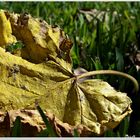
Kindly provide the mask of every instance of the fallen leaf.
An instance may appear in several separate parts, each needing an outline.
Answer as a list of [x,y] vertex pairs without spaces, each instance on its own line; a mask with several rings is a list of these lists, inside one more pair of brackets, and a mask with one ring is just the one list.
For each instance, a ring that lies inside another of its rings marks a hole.
[[[1,112],[8,112],[10,120],[10,128],[16,117],[16,116],[20,116],[23,124],[24,124],[24,132],[23,136],[35,136],[39,132],[44,129],[44,123],[37,112],[35,105],[36,100],[46,113],[59,136],[72,136],[74,128],[77,128],[81,136],[87,136],[91,134],[100,135],[106,131],[106,128],[115,128],[125,116],[129,115],[132,111],[130,107],[131,101],[129,97],[124,93],[118,92],[110,86],[107,82],[97,79],[84,80],[80,82],[80,78],[72,72],[72,64],[70,60],[70,51],[72,44],[62,30],[57,27],[53,28],[44,21],[41,21],[26,14],[20,15],[16,15],[5,12],[5,15],[11,23],[12,33],[18,40],[22,41],[25,47],[21,49],[21,56],[16,56],[8,52],[2,47],[0,49],[0,108]],[[8,135],[9,130],[5,129],[4,130],[0,129],[0,135]],[[3,120],[1,123],[8,122]],[[0,29],[3,33],[4,29]],[[4,11],[0,11],[1,14]]]
[[9,19],[7,19],[7,17],[5,15],[4,10],[1,10],[0,13],[0,46],[3,47],[7,44],[11,43],[15,43],[16,42],[16,38],[12,35],[12,30],[11,25]]

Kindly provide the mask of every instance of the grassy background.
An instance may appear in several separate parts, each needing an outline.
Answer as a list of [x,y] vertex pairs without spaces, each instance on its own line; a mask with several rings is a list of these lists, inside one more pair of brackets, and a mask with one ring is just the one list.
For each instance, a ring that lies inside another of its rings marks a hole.
[[[58,26],[62,28],[69,36],[73,41],[73,48],[71,52],[73,63],[73,68],[82,67],[90,71],[93,70],[107,69],[116,70],[128,73],[136,78],[140,84],[140,71],[136,70],[136,65],[140,65],[136,61],[136,55],[140,48],[140,2],[89,2],[0,2],[0,9],[7,9],[12,12],[20,13],[27,12],[35,17],[39,17],[47,21],[49,24]],[[133,86],[130,82],[119,77],[113,76],[98,76],[95,78],[100,78],[106,80],[113,86],[117,89],[128,93],[128,96],[132,98],[133,103],[132,106],[133,112],[130,118],[126,118],[116,129],[112,131],[108,131],[104,136],[126,136],[127,133],[130,136],[140,136],[140,115],[139,111],[140,101],[140,94],[132,93]],[[91,9],[97,9],[95,10],[91,12]]]

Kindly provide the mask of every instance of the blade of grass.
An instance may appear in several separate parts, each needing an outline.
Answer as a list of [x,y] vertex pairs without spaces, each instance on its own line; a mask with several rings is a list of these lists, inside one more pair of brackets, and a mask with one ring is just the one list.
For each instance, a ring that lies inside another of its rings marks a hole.
[[53,129],[53,128],[48,120],[46,115],[45,115],[43,111],[39,105],[37,105],[37,109],[39,112],[46,126],[49,133],[49,136],[54,137],[58,136],[57,135]]
[[107,130],[104,135],[104,137],[113,137],[114,135],[113,131],[111,130]]
[[36,136],[39,137],[48,137],[49,135],[49,133],[47,129],[46,129],[42,131]]
[[114,137],[120,137],[120,132],[118,131],[114,133]]
[[22,133],[21,124],[21,120],[19,116],[17,116],[15,121],[14,124],[13,128],[12,129],[12,137],[21,137]]
[[120,124],[119,128],[119,132],[121,137],[125,137],[128,132],[129,122],[128,117],[124,118]]
[[100,20],[97,20],[97,28],[96,26],[97,30],[96,35],[96,39],[97,53],[97,57],[101,57],[100,56],[101,51],[100,53],[101,50],[100,48],[101,44],[101,25]]
[[74,129],[74,137],[79,137],[79,133],[78,133],[77,129]]
[[121,49],[116,47],[115,49],[116,55],[116,61],[117,65],[116,63],[117,67],[118,72],[119,71],[123,71],[124,69],[124,62],[123,55],[121,51]]

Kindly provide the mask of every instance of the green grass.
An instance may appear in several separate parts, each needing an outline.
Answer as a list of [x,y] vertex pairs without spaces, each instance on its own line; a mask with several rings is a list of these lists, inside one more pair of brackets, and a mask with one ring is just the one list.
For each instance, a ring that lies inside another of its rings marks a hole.
[[[128,73],[136,78],[140,84],[140,72],[136,70],[135,63],[133,63],[126,54],[131,54],[131,56],[135,55],[136,51],[140,49],[140,2],[102,2],[0,2],[0,9],[7,9],[18,13],[27,12],[35,17],[39,17],[45,20],[52,25],[56,25],[62,28],[69,36],[73,42],[73,47],[71,53],[72,58],[73,62],[73,68],[82,67],[90,71],[95,70],[105,69],[116,70]],[[110,131],[105,134],[105,136],[124,136],[127,134],[132,135],[139,136],[140,132],[137,122],[140,122],[140,115],[138,112],[138,108],[140,99],[140,95],[135,95],[132,91],[133,87],[130,82],[118,77],[110,76],[98,76],[95,78],[100,78],[105,80],[109,82],[113,86],[117,89],[128,93],[128,96],[130,96],[133,102],[132,106],[133,112],[130,120],[126,121],[125,120],[116,128],[117,130]],[[81,10],[89,11],[92,9],[96,9],[99,11],[97,14],[91,15],[81,12]],[[99,18],[101,11],[103,15]]]
[[11,136],[14,137],[21,137],[22,135],[22,131],[21,118],[18,116],[17,116],[15,121],[14,124],[13,129],[12,127],[12,132]]
[[39,112],[45,124],[47,129],[46,132],[48,135],[48,136],[52,137],[56,137],[57,135],[55,131],[50,123],[48,119],[41,108],[39,107],[41,106],[37,105],[37,109]]

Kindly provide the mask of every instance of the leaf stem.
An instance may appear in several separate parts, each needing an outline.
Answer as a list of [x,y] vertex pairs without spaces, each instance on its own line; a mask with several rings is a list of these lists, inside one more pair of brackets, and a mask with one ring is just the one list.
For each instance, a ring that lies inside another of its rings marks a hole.
[[77,79],[79,79],[90,76],[97,75],[102,75],[106,74],[111,75],[115,75],[122,76],[128,79],[133,82],[134,86],[134,89],[136,93],[139,91],[139,85],[136,79],[132,76],[128,74],[121,72],[113,70],[99,70],[95,71],[87,72],[78,76],[77,75]]

